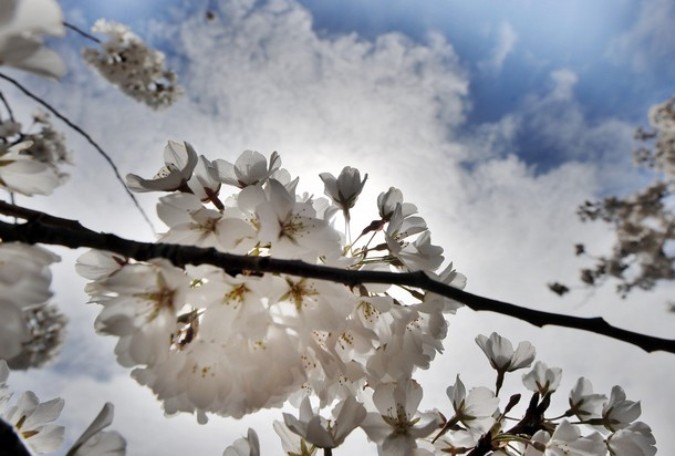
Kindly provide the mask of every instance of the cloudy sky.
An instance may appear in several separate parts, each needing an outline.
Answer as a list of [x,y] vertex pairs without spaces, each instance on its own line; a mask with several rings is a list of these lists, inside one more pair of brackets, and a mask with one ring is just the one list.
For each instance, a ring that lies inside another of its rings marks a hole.
[[[579,203],[604,195],[630,193],[652,177],[631,164],[634,128],[645,124],[648,107],[671,96],[675,70],[675,4],[669,0],[534,1],[292,0],[131,1],[97,2],[61,0],[68,21],[87,30],[100,16],[130,24],[137,34],[166,53],[169,65],[176,70],[187,95],[172,108],[155,113],[129,99],[82,65],[78,50],[90,44],[75,34],[53,43],[71,70],[60,83],[21,76],[24,83],[88,131],[113,156],[122,172],[151,176],[158,167],[166,140],[186,140],[207,157],[234,160],[243,149],[280,153],[285,168],[301,178],[300,189],[322,194],[318,173],[353,165],[370,175],[355,224],[371,220],[377,194],[391,186],[399,187],[430,225],[434,242],[444,247],[447,259],[468,276],[468,291],[548,311],[587,316],[601,315],[617,326],[671,338],[675,314],[667,312],[666,301],[673,289],[665,286],[619,299],[611,282],[596,290],[579,288],[562,300],[548,291],[545,284],[553,279],[577,285],[578,269],[588,263],[573,257],[573,244],[583,242],[598,255],[610,251],[613,237],[606,227],[579,223],[574,214]],[[62,263],[55,271],[55,298],[72,320],[63,354],[49,369],[11,375],[15,389],[31,388],[42,398],[65,397],[63,419],[73,440],[107,399],[116,404],[115,427],[127,437],[130,454],[218,454],[250,426],[260,431],[264,454],[279,453],[270,422],[281,417],[278,410],[239,420],[216,418],[200,427],[193,416],[164,417],[159,403],[114,361],[114,339],[93,335],[97,305],[85,304],[84,283],[71,269],[77,254],[61,249]],[[505,317],[462,310],[451,320],[446,349],[429,371],[420,373],[427,407],[446,404],[445,389],[460,371],[467,386],[491,386],[495,380],[473,337],[497,331],[514,341],[531,340],[538,349],[538,359],[562,368],[561,413],[570,389],[580,375],[591,379],[596,391],[608,394],[614,384],[624,385],[629,399],[642,400],[643,420],[653,427],[661,454],[675,454],[669,431],[675,421],[674,356],[660,353],[648,355],[633,346],[573,330],[550,328],[541,330]],[[102,160],[80,137],[68,134],[75,161],[70,182],[48,198],[19,199],[21,203],[80,220],[87,226],[141,240],[154,238]],[[28,115],[35,106],[3,85],[18,113]],[[349,438],[342,455],[363,447],[365,439],[360,433]],[[143,206],[154,214],[155,195],[140,195]],[[507,392],[520,388],[520,374],[507,379]]]

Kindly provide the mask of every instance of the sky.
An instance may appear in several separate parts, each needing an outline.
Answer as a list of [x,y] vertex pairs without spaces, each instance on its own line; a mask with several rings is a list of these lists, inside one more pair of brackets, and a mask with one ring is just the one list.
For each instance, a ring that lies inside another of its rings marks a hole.
[[[284,167],[301,178],[300,189],[319,195],[324,191],[318,173],[353,165],[369,175],[353,224],[370,222],[378,193],[398,186],[428,222],[434,242],[467,278],[470,292],[542,310],[584,316],[602,316],[615,326],[671,338],[674,318],[665,305],[673,287],[665,285],[620,299],[610,281],[599,289],[577,288],[562,300],[545,287],[556,279],[576,286],[579,269],[590,264],[573,256],[573,244],[582,242],[599,255],[610,251],[614,237],[606,226],[580,223],[574,213],[580,203],[610,194],[627,195],[654,177],[632,166],[633,134],[637,126],[646,126],[648,108],[672,95],[675,72],[675,4],[668,0],[532,1],[305,0],[135,1],[95,2],[62,0],[66,20],[87,30],[100,16],[129,24],[140,37],[167,54],[167,64],[177,71],[186,96],[170,108],[156,113],[124,96],[83,64],[78,52],[90,44],[75,34],[51,43],[67,62],[70,72],[59,82],[9,72],[95,137],[125,174],[155,175],[167,139],[190,141],[201,155],[233,161],[243,149],[280,153]],[[49,368],[11,375],[9,383],[17,389],[32,389],[44,400],[59,395],[67,401],[61,420],[73,441],[107,399],[116,405],[114,427],[128,439],[128,454],[217,454],[252,426],[260,433],[264,454],[278,454],[279,445],[270,423],[282,415],[276,410],[237,420],[215,417],[201,427],[193,416],[164,417],[160,404],[114,360],[114,338],[95,335],[92,326],[99,307],[85,302],[84,282],[71,268],[79,252],[54,249],[63,259],[54,272],[54,299],[69,317],[68,337],[62,355]],[[663,353],[647,354],[630,345],[569,329],[539,329],[510,318],[463,309],[451,319],[444,354],[417,377],[425,389],[424,407],[448,406],[445,390],[459,372],[467,386],[491,386],[495,378],[473,338],[496,331],[516,342],[529,339],[537,348],[538,359],[564,370],[558,399],[564,408],[568,392],[581,375],[591,380],[596,391],[608,394],[613,384],[623,385],[629,399],[642,400],[642,419],[653,428],[661,454],[675,454],[675,445],[669,433],[675,420],[674,357]],[[17,202],[81,221],[87,227],[145,241],[154,238],[103,161],[78,135],[67,132],[74,159],[70,182],[49,197],[21,198]],[[18,114],[28,115],[36,107],[11,88],[1,86]],[[340,454],[353,454],[367,447],[361,433],[350,436]],[[153,213],[157,195],[138,195],[147,212]],[[520,374],[507,378],[506,391],[519,389]]]

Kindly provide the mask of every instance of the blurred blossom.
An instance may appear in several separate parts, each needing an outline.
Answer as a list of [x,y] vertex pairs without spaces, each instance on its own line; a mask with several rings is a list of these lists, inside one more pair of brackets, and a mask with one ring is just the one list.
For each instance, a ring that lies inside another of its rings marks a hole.
[[66,72],[65,64],[55,52],[43,46],[43,36],[61,36],[65,34],[62,11],[57,1],[53,0],[4,0],[0,5],[0,64],[11,66],[43,76],[60,77]]
[[101,19],[92,26],[92,32],[108,35],[108,39],[100,44],[100,48],[85,48],[82,53],[84,60],[97,69],[102,76],[129,96],[155,109],[164,108],[174,103],[182,93],[182,89],[177,85],[177,78],[174,72],[165,68],[165,58],[164,54],[149,47],[127,27],[121,24]]

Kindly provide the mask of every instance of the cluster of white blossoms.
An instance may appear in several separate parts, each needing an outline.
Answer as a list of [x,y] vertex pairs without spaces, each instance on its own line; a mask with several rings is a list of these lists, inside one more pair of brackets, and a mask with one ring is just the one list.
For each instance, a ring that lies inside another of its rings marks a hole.
[[127,27],[121,24],[101,19],[92,26],[92,32],[108,35],[108,39],[100,44],[99,48],[84,48],[82,54],[85,61],[97,69],[102,76],[129,96],[155,109],[166,107],[172,104],[182,94],[182,90],[176,83],[177,78],[174,72],[165,68],[165,58],[164,54],[149,47]]
[[[596,285],[611,277],[618,280],[617,290],[624,296],[634,288],[650,290],[660,281],[675,279],[674,257],[670,245],[675,239],[675,216],[673,212],[671,198],[674,189],[675,165],[675,97],[652,107],[649,114],[652,131],[637,130],[636,137],[644,145],[635,152],[636,162],[647,166],[659,172],[657,178],[645,187],[630,195],[621,197],[611,196],[595,202],[586,201],[577,211],[581,221],[603,221],[613,226],[616,236],[616,240],[610,255],[594,256],[595,266],[581,270],[581,281],[588,285]],[[568,288],[558,283],[550,285],[551,289],[560,294],[567,292]],[[577,256],[586,254],[586,247],[580,243],[576,247]]]
[[52,358],[61,349],[63,330],[66,320],[56,308],[47,302],[52,295],[50,289],[51,277],[50,264],[60,260],[58,256],[41,247],[12,242],[0,242],[0,358],[5,360],[14,368],[25,368],[39,366]]
[[[360,427],[383,455],[484,454],[519,455],[620,455],[627,447],[637,456],[652,456],[655,450],[650,427],[635,420],[640,413],[639,403],[627,401],[620,387],[613,388],[610,398],[592,393],[589,381],[582,379],[571,393],[570,409],[555,419],[546,418],[551,396],[559,388],[562,371],[539,362],[522,379],[532,397],[523,417],[512,426],[506,426],[520,397],[513,396],[501,411],[499,393],[506,374],[530,366],[536,356],[532,345],[524,341],[514,350],[510,342],[496,334],[476,338],[498,375],[494,391],[483,387],[468,390],[459,378],[448,389],[449,404],[432,410],[419,411],[423,390],[413,377],[417,368],[426,368],[443,347],[447,329],[446,316],[453,314],[460,304],[435,294],[408,287],[368,284],[352,288],[336,283],[281,274],[229,273],[209,265],[177,267],[162,259],[140,262],[111,253],[90,250],[78,260],[77,270],[91,281],[85,289],[102,308],[96,320],[97,332],[118,337],[115,350],[119,363],[132,369],[133,378],[152,389],[168,413],[189,412],[204,424],[209,413],[240,417],[263,408],[279,407],[287,401],[299,408],[299,416],[284,413],[284,421],[274,425],[286,454],[309,455],[339,447],[353,430]],[[350,243],[350,235],[334,228],[334,219],[341,210],[346,221],[364,185],[359,171],[346,166],[338,177],[325,173],[321,174],[329,200],[298,192],[299,180],[282,167],[278,153],[269,157],[247,150],[233,163],[199,156],[189,144],[170,141],[164,151],[165,164],[151,180],[129,174],[128,185],[136,191],[162,191],[157,212],[169,229],[159,237],[161,242],[213,248],[225,253],[296,260],[352,270],[421,271],[450,286],[464,287],[466,279],[449,265],[439,270],[444,260],[441,248],[432,244],[426,223],[395,187],[381,193],[373,207],[374,220]],[[258,455],[260,450],[254,430],[224,451],[226,455]],[[325,418],[320,410],[332,406],[332,419]]]
[[53,127],[50,118],[46,113],[39,112],[34,115],[32,124],[27,131],[23,131],[22,124],[10,118],[0,121],[0,188],[4,188],[10,192],[16,192],[28,196],[37,195],[48,195],[58,186],[62,185],[68,179],[68,174],[61,169],[64,164],[72,164],[70,154],[65,145],[64,135]]
[[[121,365],[134,366],[133,377],[153,389],[169,414],[180,411],[195,412],[203,423],[207,412],[239,417],[262,408],[279,407],[292,396],[314,393],[323,405],[354,396],[366,383],[372,386],[409,378],[417,367],[426,367],[440,349],[447,330],[443,314],[456,308],[444,298],[420,292],[410,293],[408,302],[393,297],[386,286],[363,286],[353,290],[332,282],[282,275],[241,274],[233,277],[219,269],[209,266],[178,268],[161,259],[141,264],[103,252],[89,252],[79,260],[78,271],[94,281],[86,287],[92,299],[104,306],[95,324],[98,332],[119,336],[116,352]],[[328,200],[295,192],[299,181],[282,168],[277,153],[268,160],[257,152],[245,151],[235,163],[198,156],[190,145],[170,141],[165,150],[165,165],[154,179],[127,176],[131,189],[166,191],[158,206],[159,217],[170,227],[159,241],[215,248],[228,253],[302,260],[310,263],[354,269],[408,270],[407,265],[433,273],[443,260],[440,248],[431,245],[423,219],[412,216],[415,208],[403,203],[400,191],[392,188],[381,197],[379,225],[363,241],[344,246],[344,236],[331,223],[337,207]],[[450,267],[441,274],[445,282],[463,286],[464,278]],[[342,188],[343,195],[356,189],[355,199],[361,186]],[[235,192],[223,198],[220,193],[225,187]],[[378,233],[382,238],[377,245],[372,241]]]
[[[64,399],[57,398],[42,403],[32,391],[24,391],[15,402],[7,382],[10,370],[6,362],[0,358],[0,453],[19,456],[35,454],[44,454],[56,451],[62,444],[64,436],[64,427],[53,423],[59,416],[64,406]],[[106,403],[100,413],[67,452],[65,456],[123,456],[126,451],[126,443],[117,431],[103,431],[113,422],[113,404]]]
[[638,163],[642,164],[646,164],[661,171],[671,180],[675,175],[675,96],[650,108],[649,115],[649,120],[652,131],[647,132],[641,129],[636,134],[637,139],[648,142],[654,140],[653,148],[645,147],[638,149],[635,153],[635,158]]

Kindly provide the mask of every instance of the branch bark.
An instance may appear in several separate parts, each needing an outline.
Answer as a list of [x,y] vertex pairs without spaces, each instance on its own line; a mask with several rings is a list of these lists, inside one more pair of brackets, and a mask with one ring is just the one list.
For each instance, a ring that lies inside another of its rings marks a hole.
[[75,249],[84,247],[108,251],[140,261],[163,258],[178,266],[208,264],[222,269],[229,274],[235,275],[244,271],[267,273],[280,273],[341,283],[353,287],[361,284],[378,283],[407,286],[426,290],[460,302],[475,311],[486,311],[506,315],[540,327],[548,325],[571,328],[599,334],[637,346],[648,352],[661,351],[675,353],[675,340],[659,338],[614,327],[600,317],[584,318],[535,310],[480,296],[435,281],[422,272],[395,273],[391,272],[349,270],[311,264],[296,260],[285,260],[268,257],[243,256],[224,253],[215,249],[173,244],[139,242],[122,238],[113,234],[96,232],[83,226],[77,221],[52,216],[45,213],[21,207],[0,201],[0,213],[24,219],[26,223],[14,224],[0,221],[0,238],[5,242],[16,241],[31,244],[40,243],[64,246]]

